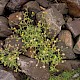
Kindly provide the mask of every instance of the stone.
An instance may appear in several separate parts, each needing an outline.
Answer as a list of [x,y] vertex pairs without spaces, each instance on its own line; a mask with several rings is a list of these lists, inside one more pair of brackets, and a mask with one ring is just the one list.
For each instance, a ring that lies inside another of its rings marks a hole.
[[76,57],[71,47],[65,45],[65,43],[64,43],[60,41],[56,43],[56,46],[59,47],[57,48],[61,50],[62,59],[75,59]]
[[35,1],[39,3],[39,5],[41,5],[43,7],[48,8],[49,6],[49,4],[47,0],[37,0]]
[[74,53],[79,54],[80,54],[80,35],[79,37],[76,44],[75,45],[73,49]]
[[68,12],[68,8],[66,4],[67,3],[55,3],[50,5],[53,6],[62,14],[67,14]]
[[23,46],[23,42],[22,42],[21,38],[16,35],[12,35],[7,38],[5,40],[4,48],[9,48],[10,51],[15,50],[15,49],[22,50]]
[[0,70],[0,80],[17,80],[12,73],[9,72],[5,70],[1,69]]
[[20,64],[20,67],[23,73],[25,73],[25,74],[30,76],[35,80],[48,80],[49,78],[50,73],[49,75],[49,73],[48,66],[43,64],[44,63],[39,62],[35,59],[29,58],[25,56],[22,56],[22,54],[19,58],[18,62],[17,60],[18,64]]
[[29,2],[24,5],[23,4],[23,9],[28,9],[30,11],[37,13],[41,11],[39,4],[35,1],[29,1]]
[[68,71],[75,70],[79,68],[80,68],[80,61],[74,60],[64,60],[55,67],[60,71],[65,70],[63,71]]
[[8,26],[8,22],[7,18],[6,18],[2,16],[0,16],[0,37],[7,37],[12,34],[12,32],[9,28]]
[[[47,9],[44,11],[37,13],[37,15],[36,16],[38,21],[41,20],[45,19],[44,20],[44,21],[41,22],[47,21],[46,22],[46,23],[49,27],[49,34],[52,36],[54,36],[54,34],[57,35],[61,30],[62,25],[66,23],[65,22],[61,13],[53,6],[52,8],[48,9]],[[44,15],[44,19],[43,17]]]
[[77,20],[74,20],[70,22],[67,23],[67,27],[72,33],[74,37],[78,36],[80,33],[80,27],[79,23],[80,25],[80,20],[79,19],[75,19]]
[[65,45],[70,47],[73,48],[73,41],[71,33],[69,30],[61,30],[61,31],[58,36],[58,39],[65,43]]
[[80,17],[80,1],[78,0],[67,0],[67,5],[69,10],[69,14],[74,17]]
[[34,58],[35,55],[34,51],[36,50],[32,47],[33,48],[28,48],[27,51],[24,52],[24,56],[25,55],[31,58]]
[[20,10],[21,6],[28,2],[30,0],[10,0],[7,5],[8,8],[12,11]]
[[10,14],[8,18],[9,19],[9,23],[10,27],[20,28],[18,27],[20,26],[18,26],[20,21],[21,21],[23,17],[23,13],[21,12],[16,12],[11,14]]
[[0,0],[0,15],[2,15],[4,11],[5,7],[9,0]]

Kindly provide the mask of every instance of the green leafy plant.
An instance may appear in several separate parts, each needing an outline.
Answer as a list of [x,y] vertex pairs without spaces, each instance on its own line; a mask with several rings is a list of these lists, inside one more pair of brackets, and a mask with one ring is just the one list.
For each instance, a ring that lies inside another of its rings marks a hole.
[[4,50],[2,49],[0,49],[0,60],[2,64],[3,62],[4,66],[7,66],[13,69],[15,69],[13,70],[17,72],[18,71],[18,67],[17,60],[19,57],[20,52],[16,49],[12,50],[14,51],[9,51],[9,48],[5,48]]
[[50,66],[50,71],[54,71],[55,70],[55,66],[61,61],[60,50],[61,49],[58,49],[56,45],[55,45],[58,40],[59,39],[55,39],[55,37],[49,38],[49,26],[46,26],[48,25],[44,22],[46,21],[39,21],[37,25],[35,25],[37,26],[33,25],[33,20],[28,16],[28,12],[25,12],[24,15],[24,19],[22,20],[21,21],[19,25],[20,29],[13,29],[17,34],[21,36],[22,40],[22,42],[24,42],[25,49],[30,48],[35,48],[33,52],[35,53],[35,57],[33,57],[39,61],[43,62],[45,64],[49,64]]
[[78,75],[80,71],[80,67],[79,69],[71,71],[65,71],[57,76],[54,76],[54,75],[50,77],[50,79],[48,80],[80,80],[80,79],[79,75],[78,77],[73,79],[72,77],[76,74],[78,73]]

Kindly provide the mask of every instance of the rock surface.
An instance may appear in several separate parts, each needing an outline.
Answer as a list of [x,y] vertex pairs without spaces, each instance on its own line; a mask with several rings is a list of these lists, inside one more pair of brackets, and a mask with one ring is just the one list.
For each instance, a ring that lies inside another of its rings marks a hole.
[[39,63],[34,59],[28,58],[24,56],[20,56],[19,60],[18,61],[19,65],[20,63],[20,67],[22,71],[22,72],[26,73],[25,74],[30,76],[36,80],[48,80],[49,79],[49,75],[48,66],[44,65],[40,62]]
[[70,22],[67,23],[67,27],[72,33],[74,37],[78,36],[80,33],[80,27],[79,23],[80,25],[80,20],[79,19],[75,19],[77,20],[74,20]]
[[56,66],[57,69],[67,71],[78,69],[80,66],[80,61],[74,60],[64,60]]
[[61,42],[59,42],[56,44],[61,51],[62,59],[75,59],[76,58],[74,53],[72,49],[73,48],[69,48],[71,47],[65,45],[65,43],[64,43],[60,41]]
[[30,11],[37,13],[41,11],[39,4],[35,1],[30,1],[24,5],[23,8],[24,9],[28,9]]
[[63,43],[64,41],[65,45],[70,47],[73,48],[73,41],[72,36],[70,31],[66,30],[61,30],[61,32],[59,34],[58,39],[60,39]]
[[75,45],[73,51],[74,49],[74,53],[79,54],[80,54],[80,35],[79,37],[76,44]]
[[[62,25],[66,23],[65,22],[61,13],[60,14],[54,6],[51,6],[53,7],[42,12],[39,12],[37,15],[37,19],[39,20],[44,19],[49,27],[49,34],[51,34],[53,36],[55,33],[57,35],[61,30]],[[42,18],[42,15],[44,15],[44,18]]]

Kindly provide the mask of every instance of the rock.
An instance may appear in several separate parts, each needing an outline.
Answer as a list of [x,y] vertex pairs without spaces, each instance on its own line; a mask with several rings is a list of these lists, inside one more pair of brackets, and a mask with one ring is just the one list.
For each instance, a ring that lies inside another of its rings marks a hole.
[[75,45],[73,49],[74,53],[79,54],[80,54],[80,35],[79,37],[76,44]]
[[67,0],[67,5],[69,10],[69,14],[74,17],[80,17],[80,1],[78,0]]
[[22,5],[29,1],[30,0],[10,0],[7,5],[8,8],[12,10],[10,11],[15,11],[20,9]]
[[62,59],[75,59],[76,58],[74,53],[72,49],[71,48],[71,47],[65,45],[65,43],[64,43],[60,41],[61,42],[59,42],[56,44],[59,50],[60,48],[61,51]]
[[9,19],[9,23],[10,27],[14,27],[19,28],[19,26],[18,26],[20,21],[21,21],[23,17],[23,13],[21,12],[16,12],[11,14],[10,14],[8,18]]
[[20,64],[20,67],[22,71],[23,72],[27,75],[31,76],[33,79],[38,80],[48,80],[49,79],[49,75],[48,66],[44,65],[42,64],[44,63],[39,62],[38,64],[37,60],[29,58],[28,58],[25,56],[20,56],[19,61],[18,59],[18,64]]
[[64,41],[65,45],[70,47],[73,48],[73,41],[71,33],[69,30],[61,30],[61,32],[59,34],[58,39],[60,39],[63,43]]
[[0,0],[0,15],[2,15],[4,11],[5,7],[9,0]]
[[30,11],[37,13],[41,11],[39,4],[35,1],[30,1],[24,5],[23,8],[24,9],[28,9]]
[[67,23],[67,27],[72,33],[74,37],[78,36],[80,33],[80,27],[79,23],[80,25],[80,20],[77,19],[72,21]]
[[67,3],[55,3],[50,5],[53,6],[62,14],[67,14],[68,12],[68,8],[66,4]]
[[35,54],[34,51],[36,50],[33,48],[28,48],[26,52],[23,54],[31,58],[34,58]]
[[79,68],[80,68],[80,61],[74,60],[64,60],[56,66],[57,69],[61,71],[61,70],[68,71],[75,70]]
[[48,8],[49,6],[48,1],[46,0],[36,0],[39,4],[40,5],[43,7]]
[[[54,36],[55,33],[56,35],[61,31],[61,27],[64,23],[65,24],[63,17],[61,13],[60,14],[58,10],[57,12],[57,9],[53,6],[52,8],[48,9],[47,9],[44,11],[37,13],[37,16],[36,14],[38,22],[39,20],[43,20],[43,18],[46,22],[49,27],[49,34],[52,36]],[[45,21],[41,21],[43,22]],[[44,18],[43,17],[44,15]]]
[[23,44],[22,40],[21,39],[21,38],[16,35],[12,35],[7,38],[5,40],[4,48],[9,48],[10,51],[15,50],[15,49],[22,50]]
[[8,26],[8,22],[7,18],[6,18],[2,16],[0,16],[0,37],[6,37],[12,34],[12,31],[10,30]]
[[0,80],[17,80],[12,73],[9,72],[2,69],[0,69]]

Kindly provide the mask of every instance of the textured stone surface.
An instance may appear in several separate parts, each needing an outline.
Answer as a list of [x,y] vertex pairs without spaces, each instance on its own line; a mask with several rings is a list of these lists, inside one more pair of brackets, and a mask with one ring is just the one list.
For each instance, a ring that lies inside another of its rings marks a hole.
[[74,60],[64,60],[56,66],[57,69],[67,71],[74,70],[80,68],[80,61]]
[[12,31],[10,30],[8,26],[8,22],[7,18],[6,18],[2,16],[0,16],[0,37],[6,37],[12,34]]
[[68,8],[66,4],[67,3],[53,3],[55,4],[51,4],[51,6],[54,6],[59,12],[63,14],[67,14],[68,12]]
[[21,38],[16,35],[12,35],[7,38],[5,40],[4,48],[9,48],[11,50],[17,49],[21,50],[23,45],[23,43],[21,39]]
[[28,10],[36,13],[40,11],[41,11],[39,4],[35,1],[30,1],[24,5],[23,8],[24,9],[28,9]]
[[61,51],[62,59],[75,59],[76,58],[74,53],[72,49],[69,47],[64,44],[66,43],[64,43],[60,41],[61,42],[59,42],[56,44]]
[[80,20],[78,19],[72,21],[67,23],[67,27],[72,33],[74,37],[78,36],[80,33]]
[[7,71],[0,69],[0,80],[16,80],[16,79],[13,74]]
[[18,25],[20,21],[23,17],[23,13],[21,12],[17,12],[10,14],[8,18],[9,20],[9,25],[12,27],[20,28],[19,27]]
[[69,14],[73,16],[74,17],[80,17],[80,1],[78,0],[67,0],[67,5],[69,9]]
[[65,43],[65,45],[70,47],[73,48],[73,41],[72,36],[70,31],[66,30],[61,30],[61,32],[60,32],[58,37],[61,41]]
[[80,54],[80,35],[79,37],[76,44],[75,45],[73,51],[74,49],[74,53],[79,54]]
[[4,11],[5,7],[9,0],[0,0],[0,15],[2,15]]
[[7,5],[7,7],[13,11],[14,10],[19,10],[23,4],[29,1],[30,0],[10,0]]
[[65,24],[62,14],[58,12],[56,8],[53,6],[52,8],[48,9],[47,9],[44,11],[40,12],[37,14],[37,18],[38,20],[42,20],[42,15],[45,17],[43,18],[46,22],[49,27],[49,34],[51,34],[51,36],[54,36],[55,33],[56,35],[60,32],[61,28],[62,25]]
[[46,8],[49,6],[48,1],[46,0],[36,0],[40,5]]
[[18,61],[19,65],[20,63],[20,67],[22,71],[22,72],[26,73],[25,74],[30,76],[36,80],[48,80],[49,79],[49,75],[48,66],[44,65],[40,62],[39,63],[34,59],[28,58],[25,56],[20,56],[19,60]]

